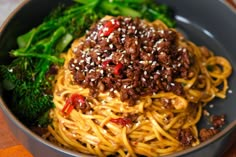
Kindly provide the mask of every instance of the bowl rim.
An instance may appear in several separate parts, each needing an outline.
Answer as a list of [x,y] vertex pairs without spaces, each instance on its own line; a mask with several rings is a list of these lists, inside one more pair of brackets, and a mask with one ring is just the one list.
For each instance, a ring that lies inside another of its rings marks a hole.
[[[0,108],[3,112],[4,115],[4,119],[7,118],[16,125],[16,127],[20,129],[26,134],[33,138],[35,140],[51,148],[52,149],[59,151],[58,152],[73,156],[83,155],[92,156],[90,155],[84,154],[65,148],[58,146],[47,140],[42,138],[27,127],[20,121],[18,120],[7,106],[1,95],[0,96]],[[196,151],[200,150],[205,147],[211,144],[212,143],[216,142],[228,134],[235,130],[236,130],[236,118],[235,120],[225,126],[225,128],[211,138],[203,142],[202,142],[198,145],[178,152],[172,153],[173,154],[162,156],[165,157],[172,157],[186,155],[190,155]],[[23,7],[31,1],[32,0],[22,0],[18,6],[12,11],[4,21],[0,27],[0,37],[1,37],[9,22]],[[236,14],[236,10],[231,7],[225,1],[219,0],[222,3],[228,7],[232,12]],[[15,133],[14,136],[16,137]]]

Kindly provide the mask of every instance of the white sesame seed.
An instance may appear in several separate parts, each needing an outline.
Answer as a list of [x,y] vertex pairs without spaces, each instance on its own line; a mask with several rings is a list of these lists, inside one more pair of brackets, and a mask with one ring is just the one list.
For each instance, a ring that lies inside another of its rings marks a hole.
[[231,94],[234,92],[232,90],[228,90],[228,93]]
[[87,57],[86,59],[86,63],[88,63],[89,64],[91,60],[91,57]]
[[207,110],[203,110],[203,114],[206,116],[210,116],[210,114]]
[[158,30],[158,33],[164,34],[164,30]]
[[214,108],[214,104],[210,104],[209,106],[210,108]]
[[162,38],[158,40],[157,43],[158,44],[162,43],[163,41],[164,43],[164,39]]
[[152,65],[156,65],[157,63],[157,61],[153,61],[152,64]]
[[113,19],[110,20],[113,25],[115,24],[115,20]]
[[100,70],[100,74],[103,75],[104,74],[104,70]]
[[79,47],[74,47],[73,50],[73,52],[77,52],[78,48]]
[[109,44],[109,46],[112,50],[113,48],[113,44]]

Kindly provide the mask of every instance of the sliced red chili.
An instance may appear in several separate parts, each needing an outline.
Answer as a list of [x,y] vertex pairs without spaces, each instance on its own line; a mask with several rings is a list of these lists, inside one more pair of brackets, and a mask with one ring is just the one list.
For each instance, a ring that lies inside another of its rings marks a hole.
[[62,112],[66,114],[67,115],[69,115],[76,105],[83,104],[85,103],[85,99],[82,95],[78,94],[72,94],[66,101],[66,103],[62,110]]
[[118,118],[114,119],[111,119],[110,121],[117,124],[124,126],[129,125],[127,124],[132,124],[132,120],[129,118]]
[[118,63],[114,68],[114,73],[115,75],[119,75],[120,73],[121,68],[122,70],[123,64],[122,63]]
[[105,22],[102,29],[101,29],[99,33],[100,35],[103,34],[103,36],[109,36],[115,29],[119,28],[120,24],[118,20],[114,19],[111,20],[106,22]]
[[102,63],[102,68],[105,69],[107,68],[105,67],[109,66],[107,65],[113,61],[110,59],[108,60],[107,60],[103,62]]

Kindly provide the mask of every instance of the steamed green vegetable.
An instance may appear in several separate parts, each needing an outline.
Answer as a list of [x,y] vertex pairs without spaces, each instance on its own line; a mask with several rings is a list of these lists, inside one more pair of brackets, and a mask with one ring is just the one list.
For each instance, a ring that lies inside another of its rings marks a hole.
[[43,125],[48,122],[48,111],[54,106],[52,100],[52,82],[54,77],[54,73],[49,72],[54,68],[63,64],[64,60],[59,56],[61,52],[66,51],[73,39],[82,36],[89,27],[95,22],[106,15],[119,16],[117,15],[145,18],[151,21],[156,19],[160,19],[170,27],[174,27],[175,23],[170,17],[170,10],[164,5],[158,5],[151,0],[74,0],[75,3],[71,6],[67,8],[60,6],[55,10],[39,25],[28,32],[22,35],[17,38],[18,49],[13,50],[9,53],[14,59],[10,65],[0,65],[0,77],[3,84],[4,88],[10,92],[10,97],[12,101],[10,106],[12,110],[21,121],[27,125]]

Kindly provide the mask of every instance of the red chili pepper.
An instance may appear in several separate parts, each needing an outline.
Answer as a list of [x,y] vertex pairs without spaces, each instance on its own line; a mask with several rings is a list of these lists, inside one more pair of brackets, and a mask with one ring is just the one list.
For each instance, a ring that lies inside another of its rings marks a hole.
[[62,112],[66,114],[67,115],[69,115],[74,108],[77,104],[84,104],[85,102],[85,98],[82,96],[78,94],[72,94],[71,97],[66,100],[66,103],[62,110]]
[[108,60],[107,60],[103,62],[102,63],[102,68],[105,69],[106,69],[107,65],[113,61],[110,59]]
[[115,29],[119,28],[120,24],[118,20],[115,19],[114,21],[112,18],[112,20],[105,22],[104,26],[103,24],[103,29],[99,31],[99,34],[103,34],[103,36],[109,36]]
[[129,125],[127,124],[132,124],[132,122],[130,118],[118,118],[114,119],[111,119],[110,121],[117,124],[124,126]]
[[123,64],[122,63],[118,63],[114,68],[114,73],[115,75],[119,75],[120,73],[121,68],[122,70]]

